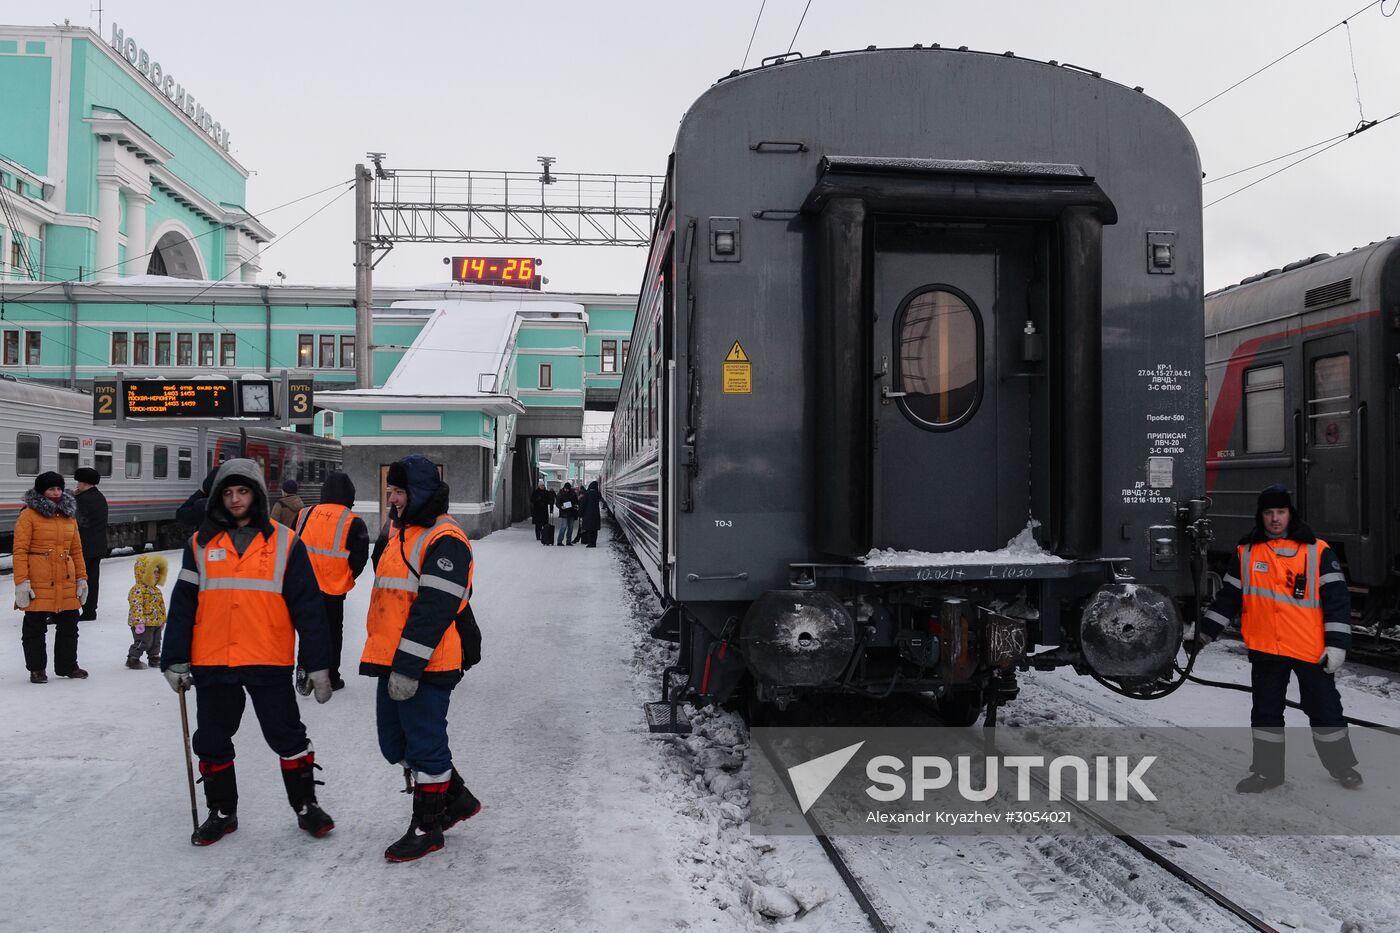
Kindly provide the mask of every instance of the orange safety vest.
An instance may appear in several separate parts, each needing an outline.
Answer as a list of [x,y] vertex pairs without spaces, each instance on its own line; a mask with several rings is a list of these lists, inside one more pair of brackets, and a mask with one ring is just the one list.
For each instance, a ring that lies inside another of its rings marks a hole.
[[350,508],[339,504],[323,504],[302,509],[297,516],[295,528],[307,551],[320,588],[324,594],[337,596],[347,594],[355,585],[349,566],[348,537],[350,525],[354,515]]
[[1319,571],[1320,557],[1327,544],[1320,539],[1312,544],[1301,544],[1286,538],[1250,545],[1240,545],[1238,549],[1242,595],[1241,632],[1249,650],[1316,662],[1324,655],[1324,620],[1319,596],[1320,590]]
[[198,572],[182,569],[181,578],[198,584],[199,591],[193,634],[191,663],[194,667],[293,666],[295,631],[282,591],[290,553],[297,536],[290,528],[274,524],[274,535],[259,534],[240,557],[227,532],[220,532],[204,547],[192,538],[192,548]]
[[[425,553],[434,542],[445,536],[457,537],[470,547],[466,534],[454,520],[443,514],[432,527],[410,526],[404,528],[402,546],[392,535],[378,562],[367,622],[368,635],[361,662],[391,668],[396,651],[402,650],[428,659],[427,673],[461,670],[462,658],[460,637],[455,625],[449,625],[437,646],[420,645],[407,640],[403,635],[411,607],[417,596]],[[454,585],[430,574],[425,585],[440,589],[450,586],[459,599],[456,613],[460,613],[468,604],[474,566],[469,568],[468,586],[458,594]]]

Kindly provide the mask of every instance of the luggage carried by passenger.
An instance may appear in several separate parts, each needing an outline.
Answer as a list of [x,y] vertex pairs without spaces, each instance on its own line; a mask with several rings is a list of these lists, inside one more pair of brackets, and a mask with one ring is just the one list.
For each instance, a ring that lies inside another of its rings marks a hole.
[[542,537],[541,540],[544,545],[551,546],[554,544],[554,526],[550,523],[545,523],[541,528]]

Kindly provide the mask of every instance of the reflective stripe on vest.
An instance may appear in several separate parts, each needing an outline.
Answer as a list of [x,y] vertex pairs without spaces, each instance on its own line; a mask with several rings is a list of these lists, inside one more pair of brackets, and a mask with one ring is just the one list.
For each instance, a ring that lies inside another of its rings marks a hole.
[[458,598],[457,613],[467,604],[468,589],[432,574],[421,576],[426,550],[437,540],[445,536],[457,537],[471,548],[465,534],[454,520],[442,515],[431,527],[411,529],[403,534],[412,536],[412,543],[404,550],[405,541],[391,539],[379,562],[367,622],[367,638],[361,662],[387,667],[392,666],[396,653],[401,652],[427,661],[426,672],[458,671],[461,666],[461,641],[455,625],[449,625],[437,646],[421,645],[405,637],[404,630],[414,602],[421,586],[451,593]]
[[[304,508],[298,515],[296,528],[307,550],[321,591],[329,595],[343,595],[353,589],[354,579],[349,569],[348,530],[354,516],[353,511],[346,506],[333,503]],[[323,510],[337,507],[341,510],[328,539],[324,536],[329,522],[320,520],[328,514]],[[318,508],[323,511],[314,523],[310,521]]]
[[192,538],[191,546],[197,572],[190,572],[191,580],[182,572],[182,578],[198,584],[199,591],[190,660],[194,666],[236,667],[251,666],[291,666],[294,662],[295,630],[282,593],[290,552],[297,538],[290,528],[274,523],[274,533],[269,537],[260,532],[239,556],[228,533],[222,531],[204,546]]
[[[1241,632],[1249,649],[1316,663],[1324,651],[1324,627],[1320,597],[1320,555],[1327,545],[1321,540],[1305,545],[1286,540],[1239,546],[1240,588],[1242,595]],[[1299,573],[1305,576],[1301,595],[1296,595],[1296,580]]]

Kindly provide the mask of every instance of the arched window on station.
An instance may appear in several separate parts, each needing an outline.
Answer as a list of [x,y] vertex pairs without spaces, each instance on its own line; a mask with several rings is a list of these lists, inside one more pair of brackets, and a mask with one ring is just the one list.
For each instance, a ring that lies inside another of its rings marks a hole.
[[171,230],[162,235],[155,245],[151,252],[146,274],[167,276],[186,279],[202,279],[201,268],[194,244],[179,232]]
[[894,380],[903,397],[898,398],[899,406],[908,418],[921,428],[938,431],[954,429],[969,420],[975,412],[982,395],[983,360],[981,316],[969,296],[947,285],[929,285],[917,289],[905,298],[894,321],[897,367]]

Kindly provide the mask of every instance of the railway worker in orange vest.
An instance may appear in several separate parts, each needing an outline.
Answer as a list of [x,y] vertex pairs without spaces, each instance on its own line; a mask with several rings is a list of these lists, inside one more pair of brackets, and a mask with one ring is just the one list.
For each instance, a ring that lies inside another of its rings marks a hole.
[[429,460],[415,453],[389,466],[387,477],[392,529],[377,559],[360,673],[378,678],[376,711],[380,750],[390,763],[402,766],[413,788],[413,813],[408,831],[385,851],[386,859],[397,862],[411,861],[444,847],[443,831],[478,812],[481,806],[453,766],[447,732],[447,716],[451,692],[462,677],[463,655],[456,619],[467,610],[472,580],[472,552],[466,533],[447,515],[448,489]]
[[[320,505],[303,508],[297,515],[295,529],[307,550],[322,594],[330,637],[330,679],[333,690],[342,689],[345,685],[340,673],[345,598],[368,561],[369,543],[367,528],[363,520],[352,513],[356,492],[351,478],[343,472],[332,472],[323,481]],[[305,678],[304,670],[298,669],[298,679]]]
[[224,462],[213,479],[205,519],[184,550],[183,565],[171,598],[161,662],[166,678],[177,693],[193,683],[197,709],[197,729],[192,740],[210,813],[191,838],[194,845],[210,845],[237,828],[237,794],[233,739],[249,697],[267,743],[279,757],[287,796],[301,828],[318,839],[334,829],[334,822],[318,805],[315,790],[315,754],[299,713],[292,681],[294,642],[299,636],[301,665],[311,671],[306,686],[322,704],[332,696],[323,605],[306,549],[293,531],[268,519],[268,498],[259,466],[247,458]]
[[[1350,596],[1345,576],[1334,552],[1300,519],[1284,486],[1270,485],[1258,496],[1255,529],[1241,540],[1223,586],[1203,619],[1199,639],[1202,646],[1215,639],[1229,622],[1238,615],[1251,663],[1253,756],[1250,775],[1236,785],[1239,793],[1258,793],[1281,785],[1284,780],[1284,701],[1290,674],[1297,676],[1301,703],[1310,721],[1318,758],[1344,787],[1353,789],[1362,785],[1334,677],[1351,643]],[[1186,641],[1198,637],[1188,624]]]

